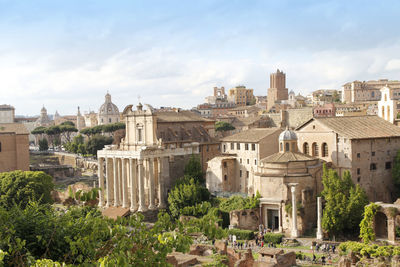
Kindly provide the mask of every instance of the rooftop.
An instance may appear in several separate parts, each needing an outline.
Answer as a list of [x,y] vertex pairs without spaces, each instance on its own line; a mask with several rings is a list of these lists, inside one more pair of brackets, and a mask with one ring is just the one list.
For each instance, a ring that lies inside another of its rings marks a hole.
[[223,137],[222,141],[229,142],[233,141],[236,142],[236,141],[243,142],[254,142],[252,143],[258,142],[264,138],[278,131],[280,132],[282,131],[279,127],[276,127],[272,128],[254,128],[244,131],[235,134],[224,138]]
[[292,152],[293,151],[288,151],[283,153],[281,152],[276,153],[269,156],[261,160],[261,163],[283,163],[288,162],[305,161],[313,160],[317,159],[313,157],[305,154]]
[[379,138],[396,137],[400,137],[400,127],[396,126],[393,124],[377,116],[347,116],[343,117],[334,117],[314,118],[305,123],[296,129],[298,130],[302,128],[302,127],[312,120],[316,120],[340,135],[350,139],[362,139]]
[[29,133],[24,124],[18,123],[1,123],[0,126],[0,134],[4,133],[8,133],[25,134],[29,134]]
[[198,121],[211,122],[212,120],[204,118],[197,114],[193,112],[189,111],[164,111],[160,112],[155,112],[156,117],[158,122],[185,122]]

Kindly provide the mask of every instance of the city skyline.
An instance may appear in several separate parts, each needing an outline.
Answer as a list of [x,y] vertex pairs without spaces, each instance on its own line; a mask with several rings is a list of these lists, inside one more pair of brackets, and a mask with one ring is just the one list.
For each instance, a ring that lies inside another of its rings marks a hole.
[[377,2],[347,1],[283,1],[275,2],[253,1],[204,1],[200,3],[173,1],[119,1],[114,4],[104,1],[80,2],[76,1],[60,2],[44,1],[30,2],[0,1],[0,53],[2,57],[0,64],[0,89],[2,98],[0,104],[9,104],[15,106],[17,115],[38,115],[43,104],[51,115],[57,110],[62,115],[76,113],[78,105],[82,111],[92,110],[97,112],[108,90],[112,96],[113,101],[122,110],[126,105],[137,103],[139,94],[143,102],[156,106],[174,106],[189,108],[203,102],[205,96],[211,95],[213,86],[229,88],[241,84],[254,89],[255,95],[266,95],[269,84],[269,74],[279,68],[287,74],[287,87],[297,93],[306,94],[316,89],[325,88],[339,89],[345,82],[385,78],[397,80],[400,67],[400,43],[397,14],[400,4],[394,1]]

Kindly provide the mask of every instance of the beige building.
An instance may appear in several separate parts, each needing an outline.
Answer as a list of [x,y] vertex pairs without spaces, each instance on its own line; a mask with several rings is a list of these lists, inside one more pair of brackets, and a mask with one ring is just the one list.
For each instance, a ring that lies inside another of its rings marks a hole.
[[281,128],[254,128],[223,138],[221,142],[222,156],[216,157],[209,161],[206,176],[207,188],[212,192],[220,192],[224,191],[245,193],[251,195],[257,193],[254,189],[254,173],[257,167],[259,160],[278,151],[278,137],[281,132]]
[[365,189],[370,201],[378,201],[391,202],[393,190],[392,173],[393,161],[397,152],[400,148],[400,128],[376,116],[355,116],[353,117],[347,117],[313,118],[296,129],[298,138],[298,148],[305,154],[317,157],[331,163],[336,170],[341,174],[346,170],[350,171],[354,183],[359,185]]
[[248,89],[244,86],[236,86],[236,87],[229,89],[228,96],[228,101],[233,103],[237,106],[244,106],[248,105],[255,104],[255,98],[253,93],[253,89]]
[[281,71],[278,68],[276,73],[274,73],[270,74],[270,88],[268,89],[267,102],[267,110],[270,110],[276,104],[274,103],[279,103],[283,100],[288,100],[288,90],[286,87],[286,74]]
[[17,123],[2,123],[0,126],[0,172],[5,172],[9,171],[18,170],[29,171],[29,138],[28,140],[29,133],[23,124]]
[[378,116],[382,118],[391,123],[394,123],[397,117],[397,100],[392,99],[393,95],[392,91],[389,87],[383,86],[380,91],[381,93],[381,98],[379,102],[378,103]]
[[203,118],[189,111],[170,111],[154,112],[147,104],[147,109],[143,109],[143,105],[139,104],[136,110],[132,110],[132,104],[124,109],[123,115],[126,126],[126,134],[119,146],[112,146],[98,151],[99,169],[99,184],[105,194],[101,196],[99,206],[111,206],[128,208],[132,211],[143,211],[160,207],[165,207],[167,192],[178,178],[182,177],[185,164],[193,154],[199,155],[201,148],[203,157],[216,152],[209,147],[213,142],[212,137],[214,122]]
[[254,185],[255,191],[259,192],[261,196],[260,203],[260,213],[261,222],[266,228],[289,234],[293,237],[301,235],[307,230],[314,228],[316,224],[317,196],[322,190],[321,176],[322,172],[322,162],[317,158],[298,152],[297,143],[297,137],[295,132],[287,129],[279,135],[279,152],[261,159],[255,174]]
[[107,124],[116,123],[120,121],[120,115],[118,107],[111,101],[111,96],[108,92],[105,96],[105,101],[101,106],[98,113],[98,124],[101,125]]
[[15,118],[15,109],[13,106],[4,104],[2,105],[0,105],[0,123],[13,123]]
[[393,91],[392,97],[397,100],[400,99],[400,81],[391,81],[387,79],[381,79],[376,81],[372,80],[373,81],[355,81],[347,83],[342,86],[342,102],[351,103],[355,102],[372,101],[379,101],[381,98],[381,94],[380,89],[385,86],[390,87]]

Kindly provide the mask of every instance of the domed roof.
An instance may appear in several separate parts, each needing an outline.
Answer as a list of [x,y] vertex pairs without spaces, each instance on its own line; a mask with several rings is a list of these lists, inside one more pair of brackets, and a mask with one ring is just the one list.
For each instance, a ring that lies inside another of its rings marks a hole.
[[284,141],[297,140],[297,136],[295,132],[291,130],[287,127],[286,130],[281,133],[279,137],[279,141]]
[[105,97],[105,103],[101,105],[100,109],[99,110],[99,115],[119,115],[119,110],[117,106],[111,102],[111,96],[108,92]]

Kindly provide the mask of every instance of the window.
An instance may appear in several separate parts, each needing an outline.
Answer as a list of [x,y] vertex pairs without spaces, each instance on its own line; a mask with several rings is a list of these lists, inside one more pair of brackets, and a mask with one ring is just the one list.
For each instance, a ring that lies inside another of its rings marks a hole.
[[328,157],[328,151],[329,153],[328,149],[328,145],[325,143],[323,143],[322,146],[321,150],[322,154],[322,157]]
[[226,145],[224,143],[223,148],[223,152],[226,152]]
[[307,142],[306,141],[303,145],[303,153],[309,155],[309,146]]
[[391,169],[391,162],[386,162],[385,165],[385,169]]
[[109,123],[113,122],[112,121],[110,117],[109,119]]
[[240,170],[239,175],[241,178],[242,176],[242,170]]
[[246,178],[249,178],[249,171],[246,171]]
[[249,162],[249,159],[247,159],[247,164],[251,164]]
[[360,153],[357,153],[357,158],[360,158]]
[[249,146],[246,142],[245,146],[245,150],[249,150]]
[[240,163],[242,163],[242,158],[240,158]]
[[209,145],[206,145],[206,150],[208,153],[209,149]]
[[227,175],[224,175],[224,181],[227,181]]
[[372,151],[371,155],[374,156],[375,156],[375,151]]
[[361,177],[358,177],[357,180],[358,184],[360,181]]
[[256,145],[254,144],[252,144],[252,150],[255,151],[256,149]]
[[360,168],[357,168],[357,175],[360,175]]
[[231,143],[230,146],[231,146],[231,150],[234,150],[234,143]]
[[283,143],[280,143],[280,151],[283,151]]
[[318,157],[319,155],[319,153],[318,144],[314,142],[312,145],[312,156],[314,156]]
[[240,150],[240,143],[237,143],[237,150]]
[[254,162],[255,165],[257,165],[257,159],[255,159]]
[[371,163],[370,166],[370,170],[376,170],[377,168],[376,163]]
[[286,143],[285,146],[285,151],[290,151],[289,144],[290,143]]
[[372,98],[373,97],[375,97],[375,92],[373,90],[371,93]]
[[223,162],[224,169],[225,168],[227,168],[227,162]]
[[141,142],[142,142],[142,130],[140,127],[138,130],[138,141]]
[[1,145],[1,141],[0,143],[0,153],[2,148]]

